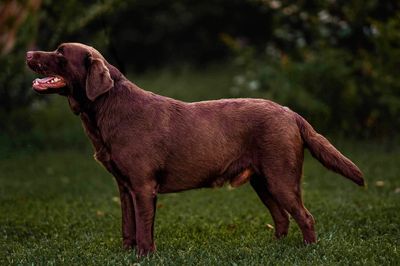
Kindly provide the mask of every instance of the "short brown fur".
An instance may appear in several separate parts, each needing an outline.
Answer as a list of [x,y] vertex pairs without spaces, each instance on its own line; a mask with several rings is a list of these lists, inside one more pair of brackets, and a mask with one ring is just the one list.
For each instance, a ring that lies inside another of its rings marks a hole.
[[195,188],[220,186],[227,182],[236,187],[249,181],[261,200],[270,211],[275,224],[277,238],[287,235],[290,213],[302,231],[305,243],[316,243],[313,218],[302,203],[300,180],[301,180],[304,148],[308,148],[313,156],[329,169],[341,174],[360,185],[364,184],[361,171],[330,144],[328,140],[316,132],[300,115],[272,101],[260,99],[229,99],[188,103],[144,91],[124,77],[116,68],[111,65],[92,47],[75,43],[65,43],[53,52],[30,52],[27,64],[37,73],[63,77],[67,85],[63,88],[46,90],[41,93],[58,93],[67,97],[73,112],[79,116],[95,150],[95,157],[116,179],[121,197],[123,244],[125,248],[136,247],[139,257],[155,250],[153,230],[157,194],[182,191]]

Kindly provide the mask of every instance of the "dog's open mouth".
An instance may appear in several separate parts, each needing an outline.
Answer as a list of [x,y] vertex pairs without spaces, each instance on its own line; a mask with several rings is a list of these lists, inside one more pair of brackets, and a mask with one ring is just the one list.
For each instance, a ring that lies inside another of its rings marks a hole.
[[56,89],[61,88],[66,86],[66,82],[65,81],[62,77],[58,76],[51,76],[49,77],[42,78],[40,79],[38,78],[33,81],[32,86],[36,91],[40,92],[44,92],[49,89]]

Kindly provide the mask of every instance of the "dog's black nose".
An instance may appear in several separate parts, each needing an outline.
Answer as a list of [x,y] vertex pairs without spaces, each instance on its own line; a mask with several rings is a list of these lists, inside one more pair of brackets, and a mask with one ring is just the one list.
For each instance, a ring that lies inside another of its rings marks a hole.
[[31,60],[33,58],[34,52],[30,51],[29,50],[26,54],[26,60]]

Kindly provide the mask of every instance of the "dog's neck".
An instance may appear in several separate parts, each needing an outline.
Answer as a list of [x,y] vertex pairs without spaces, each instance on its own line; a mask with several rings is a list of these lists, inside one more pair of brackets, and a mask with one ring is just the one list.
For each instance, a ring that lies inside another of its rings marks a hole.
[[[72,95],[68,96],[68,101],[71,109],[74,114],[79,116],[84,124],[89,124],[86,126],[99,130],[99,135],[102,130],[108,131],[112,130],[114,124],[121,122],[122,121],[117,121],[112,118],[106,119],[105,118],[117,113],[122,114],[129,112],[131,115],[135,114],[139,116],[143,113],[143,109],[149,108],[147,104],[151,98],[157,97],[162,97],[147,91],[143,90],[127,79],[117,70],[112,69],[110,72],[114,82],[113,88],[101,95],[93,101],[89,100],[85,95]],[[102,127],[99,127],[99,120],[105,120],[110,122],[106,124],[102,124]],[[74,90],[77,91],[85,91],[83,90]],[[85,116],[85,120],[81,118]]]

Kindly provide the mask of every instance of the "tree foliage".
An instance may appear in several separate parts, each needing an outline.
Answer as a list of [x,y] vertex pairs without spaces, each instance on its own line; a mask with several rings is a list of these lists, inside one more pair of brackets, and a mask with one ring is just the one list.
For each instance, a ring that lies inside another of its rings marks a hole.
[[400,82],[397,76],[397,69],[400,64],[400,33],[400,11],[398,1],[361,1],[262,1],[274,10],[273,17],[275,27],[272,36],[266,43],[265,50],[261,52],[251,45],[240,45],[240,40],[227,35],[224,42],[234,50],[237,56],[236,61],[242,70],[235,79],[233,92],[237,94],[249,94],[269,97],[292,107],[304,115],[319,127],[327,131],[338,131],[365,136],[395,136],[400,128]]

